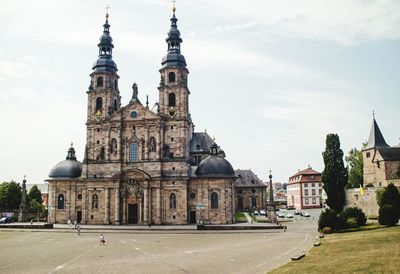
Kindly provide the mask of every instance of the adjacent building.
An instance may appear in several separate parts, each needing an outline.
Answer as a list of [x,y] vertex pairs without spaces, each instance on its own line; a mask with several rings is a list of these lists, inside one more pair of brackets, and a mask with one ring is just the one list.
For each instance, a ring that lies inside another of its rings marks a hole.
[[308,168],[300,171],[295,174],[289,178],[287,185],[287,207],[294,207],[299,210],[303,209],[316,208],[321,208],[323,203],[322,200],[322,194],[323,190],[322,188],[321,173],[312,169],[311,167]]
[[235,201],[236,209],[240,211],[266,210],[267,200],[267,187],[258,177],[252,170],[241,170],[239,169],[234,171],[237,177],[235,181]]
[[356,206],[360,208],[369,216],[378,216],[379,207],[376,198],[376,190],[385,187],[390,183],[392,183],[398,187],[400,187],[400,145],[390,146],[387,144],[374,116],[371,127],[367,146],[362,150],[363,158],[363,170],[364,190],[363,194],[359,189],[350,189],[346,190],[346,206],[351,207]]

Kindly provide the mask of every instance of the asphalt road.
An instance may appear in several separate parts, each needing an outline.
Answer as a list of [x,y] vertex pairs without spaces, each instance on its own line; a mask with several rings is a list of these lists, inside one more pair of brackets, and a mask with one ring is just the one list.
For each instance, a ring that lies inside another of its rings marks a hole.
[[297,220],[289,224],[286,232],[279,230],[265,231],[219,232],[211,231],[199,233],[186,233],[168,231],[156,232],[127,232],[109,231],[105,233],[106,245],[101,247],[98,243],[100,234],[92,232],[77,234],[67,230],[34,232],[23,230],[0,230],[0,273],[220,273],[265,273],[289,261],[292,255],[308,250],[311,246],[316,236],[316,220]]

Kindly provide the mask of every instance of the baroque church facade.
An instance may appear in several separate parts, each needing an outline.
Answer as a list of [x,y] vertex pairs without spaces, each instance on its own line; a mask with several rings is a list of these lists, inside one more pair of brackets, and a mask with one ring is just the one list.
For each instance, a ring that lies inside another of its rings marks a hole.
[[225,154],[206,132],[194,132],[194,126],[189,113],[189,105],[188,70],[185,58],[181,52],[181,39],[174,8],[167,40],[167,54],[163,57],[160,70],[159,97],[158,109],[154,111],[150,110],[147,101],[144,106],[138,98],[137,87],[134,83],[132,99],[126,106],[121,106],[121,98],[118,86],[117,66],[112,58],[112,52],[114,47],[107,15],[103,33],[100,39],[98,59],[93,66],[90,86],[88,90],[86,148],[83,163],[77,161],[74,148],[70,147],[66,160],[59,163],[50,171],[48,182],[49,186],[49,211],[48,222],[53,223],[64,223],[68,220],[76,220],[80,223],[89,224],[183,224],[204,222],[206,224],[226,224],[233,223],[236,209],[235,194],[235,181],[237,177],[232,166],[225,158]]

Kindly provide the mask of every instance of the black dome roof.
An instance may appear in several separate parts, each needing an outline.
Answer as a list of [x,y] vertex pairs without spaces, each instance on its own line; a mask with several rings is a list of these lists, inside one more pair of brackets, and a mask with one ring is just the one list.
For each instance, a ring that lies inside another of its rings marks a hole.
[[68,151],[68,154],[66,160],[60,162],[50,170],[49,177],[52,178],[76,178],[81,176],[82,170],[82,164],[78,161],[76,160],[74,147],[73,149],[72,145]]
[[200,163],[195,172],[196,175],[203,177],[235,177],[235,173],[233,168],[231,164],[226,160],[220,156],[216,155],[210,155],[200,162]]

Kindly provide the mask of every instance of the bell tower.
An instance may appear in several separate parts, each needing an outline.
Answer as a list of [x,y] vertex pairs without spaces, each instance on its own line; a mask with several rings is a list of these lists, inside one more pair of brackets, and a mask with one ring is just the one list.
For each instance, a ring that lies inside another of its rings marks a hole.
[[118,82],[119,77],[117,73],[117,66],[112,59],[112,51],[114,47],[112,38],[110,35],[110,26],[108,21],[109,15],[107,11],[105,24],[103,25],[104,29],[98,45],[99,51],[98,59],[97,60],[92,67],[93,71],[90,75],[91,79],[90,85],[87,92],[88,96],[88,118],[87,122],[88,124],[93,122],[98,123],[111,115],[120,109],[121,96],[119,95]]
[[161,78],[159,88],[159,111],[161,115],[173,120],[186,120],[190,119],[189,114],[189,105],[188,98],[190,93],[187,84],[187,79],[189,72],[186,66],[186,62],[185,58],[181,53],[181,46],[182,40],[177,25],[178,20],[175,15],[176,9],[174,5],[173,10],[173,15],[170,20],[171,24],[166,41],[168,46],[167,54],[162,58],[162,67],[160,70]]

